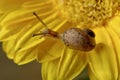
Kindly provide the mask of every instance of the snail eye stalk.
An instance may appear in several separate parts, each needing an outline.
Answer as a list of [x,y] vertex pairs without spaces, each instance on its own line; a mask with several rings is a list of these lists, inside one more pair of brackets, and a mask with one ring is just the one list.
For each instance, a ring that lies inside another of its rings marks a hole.
[[42,23],[46,29],[45,30],[40,32],[41,33],[33,34],[32,33],[33,38],[35,36],[37,36],[41,35],[41,37],[47,36],[51,36],[57,38],[59,38],[59,34],[56,32],[48,28],[47,26],[39,16],[34,12],[33,11],[33,15],[37,17],[36,18],[41,22],[39,23]]
[[47,30],[48,29],[47,25],[43,22],[41,18],[34,12],[33,11],[33,15],[35,15],[38,20],[44,25],[44,28],[45,26]]

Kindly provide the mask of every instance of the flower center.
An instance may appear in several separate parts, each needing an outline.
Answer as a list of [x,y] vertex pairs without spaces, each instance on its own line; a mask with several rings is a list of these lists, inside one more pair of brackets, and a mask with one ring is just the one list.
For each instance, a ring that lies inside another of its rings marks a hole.
[[118,0],[64,0],[63,6],[63,10],[62,10],[65,16],[67,16],[67,17],[70,22],[74,22],[81,27],[91,27],[89,26],[93,27],[99,25],[104,25],[108,19],[109,19],[115,15],[117,11],[120,6],[120,1]]

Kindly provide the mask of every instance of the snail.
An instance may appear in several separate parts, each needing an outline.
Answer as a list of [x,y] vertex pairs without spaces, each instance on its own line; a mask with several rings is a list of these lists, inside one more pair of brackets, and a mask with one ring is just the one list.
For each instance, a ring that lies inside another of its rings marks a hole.
[[95,38],[95,33],[91,30],[87,28],[84,28],[83,30],[79,28],[70,28],[65,31],[63,32],[65,33],[59,34],[59,33],[54,31],[50,29],[48,29],[47,25],[43,22],[35,12],[32,13],[36,16],[36,17],[46,28],[46,30],[40,33],[34,34],[32,35],[35,36],[41,35],[46,36],[51,36],[55,38],[61,39],[67,47],[71,48],[72,49],[83,51],[87,52],[88,51],[92,51],[90,50],[94,49],[95,45],[96,45]]

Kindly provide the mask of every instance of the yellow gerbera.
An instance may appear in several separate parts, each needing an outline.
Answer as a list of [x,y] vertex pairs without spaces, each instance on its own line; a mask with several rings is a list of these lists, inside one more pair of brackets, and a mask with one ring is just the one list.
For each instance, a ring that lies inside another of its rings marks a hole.
[[[83,69],[87,66],[89,70],[88,73],[91,80],[120,80],[120,69],[119,71],[120,63],[120,58],[119,54],[120,50],[119,48],[120,44],[120,28],[119,30],[120,22],[120,16],[119,12],[120,2],[119,0],[45,0],[23,1],[18,5],[16,0],[12,0],[12,6],[15,4],[18,7],[12,7],[9,11],[9,4],[5,9],[1,7],[2,13],[5,13],[1,19],[0,26],[0,39],[3,43],[3,48],[9,58],[14,60],[17,64],[21,65],[29,62],[35,59],[42,63],[42,74],[43,80],[70,80],[74,78],[83,71]],[[38,15],[44,22],[48,27],[50,29],[59,33],[63,33],[65,30],[74,26],[75,29],[76,27],[83,28],[89,28],[95,32],[96,47],[92,50],[88,52],[85,52],[73,49],[69,49],[69,48],[65,46],[61,40],[52,38],[53,37],[43,38],[38,37],[40,36],[32,37],[32,34],[37,33],[44,30],[43,24],[39,22],[33,14],[35,11]],[[9,0],[4,0],[6,1],[0,1],[1,2],[5,3]]]

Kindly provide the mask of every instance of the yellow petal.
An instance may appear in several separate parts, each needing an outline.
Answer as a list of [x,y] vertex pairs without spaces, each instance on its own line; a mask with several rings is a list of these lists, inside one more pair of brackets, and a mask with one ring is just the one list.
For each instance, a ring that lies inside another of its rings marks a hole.
[[58,80],[57,77],[58,66],[59,62],[59,57],[58,59],[51,61],[42,63],[42,79],[45,80]]
[[[117,61],[118,67],[118,80],[120,80],[120,53],[119,55],[120,51],[120,36],[119,38],[120,34],[119,36],[113,29],[109,28],[107,28],[107,29],[109,33],[114,47],[116,54]],[[113,26],[116,27],[116,26],[117,25]],[[119,28],[118,27],[118,29],[119,29]],[[120,32],[119,31],[119,33],[120,33]]]
[[[110,37],[109,33],[105,29],[104,27],[98,27],[94,29],[96,36],[96,42],[97,44],[95,49],[88,54],[88,57],[89,65],[91,69],[90,75],[91,73],[95,75],[98,80],[117,80],[118,74],[118,70],[116,57],[115,53],[116,54],[114,49],[113,44]],[[108,27],[110,26],[105,26]]]
[[2,20],[4,16],[4,12],[0,10],[0,22]]
[[39,44],[38,47],[39,52],[37,56],[37,60],[40,62],[43,62],[52,60],[57,58],[61,56],[62,53],[64,53],[64,49],[65,49],[64,45],[62,41],[50,38],[50,39],[47,40],[42,43]]
[[91,67],[88,67],[88,71],[89,77],[90,80],[99,80],[97,78],[90,68]]
[[[8,57],[9,58],[15,60],[13,61],[19,65],[22,65],[32,61],[37,58],[36,57],[36,56],[38,52],[38,49],[34,48],[29,49],[29,50],[19,52],[21,51],[17,50],[17,51],[14,50],[15,40],[10,40],[12,41],[8,40],[10,41],[3,42],[3,48],[6,53]],[[8,48],[8,46],[9,46],[9,47]]]
[[[28,21],[32,19],[36,19],[36,18],[33,14],[33,12],[40,13],[38,15],[42,18],[44,17],[41,17],[41,14],[43,16],[44,13],[44,15],[49,12],[55,8],[52,4],[53,3],[49,3],[47,6],[46,4],[42,5],[39,4],[43,4],[42,3],[38,2],[36,2],[35,1],[34,6],[36,6],[30,9],[23,7],[13,11],[9,13],[8,14],[2,21],[1,24],[4,25],[9,24],[20,23],[20,21],[24,21],[22,22],[27,21]],[[45,3],[44,1],[43,1],[44,4]]]
[[120,14],[116,16],[112,19],[111,20],[108,24],[118,35],[119,37],[120,35],[120,28],[119,30],[120,26]]
[[[18,26],[20,27],[15,27],[10,29],[6,29],[5,27],[1,26],[2,27],[4,28],[2,28],[1,27],[0,33],[1,34],[0,37],[0,41],[5,41],[13,38],[17,38],[16,37],[20,31],[20,30],[24,30],[26,28],[19,28],[21,27],[19,26],[23,26],[23,24],[19,24],[16,26]],[[29,25],[26,25],[26,27],[29,27]],[[10,25],[9,27],[11,27]],[[14,26],[15,26],[15,25],[14,24]]]
[[15,40],[10,40],[12,41],[6,41],[2,43],[3,50],[4,50],[7,55],[8,58],[13,59],[14,58],[14,54],[12,52],[14,51],[14,47],[16,43],[15,44]]
[[13,0],[0,0],[0,10],[5,11],[7,11],[15,9],[19,7],[21,7],[19,6],[25,2],[31,1],[33,0],[19,0],[21,1]]
[[[24,50],[34,46],[42,42],[43,40],[44,42],[44,38],[40,39],[40,36],[36,37],[32,37],[32,34],[36,32],[34,31],[41,31],[39,30],[44,31],[39,28],[43,27],[41,26],[43,24],[39,25],[41,24],[38,24],[33,27],[29,29],[30,30],[25,33],[24,32],[19,34],[21,35],[17,37],[18,41],[18,42],[15,47],[16,49],[21,48]],[[49,28],[55,31],[58,31],[62,26],[63,25],[66,23],[66,20],[64,20],[59,17],[56,19],[55,14],[51,15],[50,17],[48,17],[47,21],[51,22],[48,24],[48,27],[51,27]]]
[[57,58],[61,56],[61,55],[64,51],[64,45],[62,41],[52,38],[47,38],[49,39],[45,40],[41,43],[35,46],[25,50],[21,50],[21,48],[20,48],[16,50],[15,51],[16,40],[14,39],[4,42],[3,43],[3,48],[9,58],[14,60],[14,62],[20,65],[25,64],[29,62],[35,60],[33,59],[37,59],[39,62],[43,62],[52,60]]
[[38,51],[37,49],[33,48],[30,49],[25,51],[23,51],[19,52],[19,51],[15,53],[11,53],[14,54],[14,62],[18,64],[18,65],[22,65],[30,62],[36,59],[36,58]]
[[83,52],[78,51],[71,49],[69,49],[67,48],[61,57],[62,57],[60,61],[58,75],[58,80],[71,80],[81,73],[82,71],[86,66],[87,62],[86,58],[86,54]]
[[[56,10],[53,9],[53,6],[41,6],[43,7],[37,6],[37,8],[30,9],[26,9],[24,8],[14,11],[10,13],[3,19],[2,20],[0,23],[1,27],[1,31],[0,32],[2,35],[0,36],[0,40],[4,40],[9,38],[11,37],[20,31],[21,29],[26,28],[26,26],[30,25],[34,30],[36,27],[33,28],[33,26],[37,23],[35,22],[39,22],[38,21],[34,15],[33,16],[33,12],[35,12],[39,13],[40,18],[44,19],[44,17],[45,19],[47,15],[47,17]],[[37,28],[38,30],[36,31],[39,31],[39,29]]]
[[22,7],[25,8],[29,9],[41,7],[40,8],[43,6],[50,5],[48,4],[53,4],[52,0],[43,0],[45,1],[41,0],[37,0],[35,1],[36,0],[32,1],[26,2],[22,4]]

